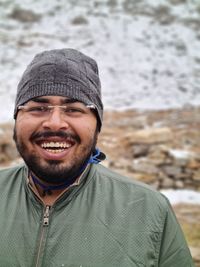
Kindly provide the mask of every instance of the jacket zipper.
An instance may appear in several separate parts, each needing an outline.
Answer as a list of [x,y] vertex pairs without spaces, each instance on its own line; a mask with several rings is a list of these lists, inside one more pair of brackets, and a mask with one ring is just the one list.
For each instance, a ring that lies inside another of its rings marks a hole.
[[38,251],[37,254],[36,264],[35,267],[39,267],[39,263],[41,259],[41,255],[43,247],[44,239],[44,235],[47,229],[46,227],[49,225],[49,218],[50,206],[46,205],[48,206],[45,206],[45,209],[43,214],[42,227],[40,238]]
[[44,212],[43,217],[43,226],[48,226],[49,224],[49,216],[50,206],[47,205]]

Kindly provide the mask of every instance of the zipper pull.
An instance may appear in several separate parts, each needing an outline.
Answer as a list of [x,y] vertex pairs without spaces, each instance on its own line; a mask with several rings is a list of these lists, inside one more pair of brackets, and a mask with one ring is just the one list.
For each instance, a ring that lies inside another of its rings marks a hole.
[[43,217],[43,226],[48,226],[49,224],[49,216],[50,206],[46,206],[45,211]]

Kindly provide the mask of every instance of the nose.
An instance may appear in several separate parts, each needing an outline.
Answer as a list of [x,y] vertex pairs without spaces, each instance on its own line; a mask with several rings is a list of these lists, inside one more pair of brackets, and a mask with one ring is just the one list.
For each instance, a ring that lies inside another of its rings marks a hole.
[[54,107],[51,111],[48,116],[43,122],[43,127],[47,129],[55,130],[56,131],[61,129],[65,130],[65,129],[69,128],[69,125],[67,121],[64,117],[60,108],[58,107]]

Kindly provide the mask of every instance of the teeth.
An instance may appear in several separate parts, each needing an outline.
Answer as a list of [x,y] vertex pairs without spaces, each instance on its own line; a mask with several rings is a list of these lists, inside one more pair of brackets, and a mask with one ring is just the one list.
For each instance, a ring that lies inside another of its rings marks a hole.
[[41,147],[44,148],[67,148],[71,147],[71,144],[63,142],[47,142],[49,143],[45,143],[41,144]]
[[56,153],[60,153],[64,151],[64,149],[58,149],[54,150],[50,149],[46,149],[48,152],[56,154]]

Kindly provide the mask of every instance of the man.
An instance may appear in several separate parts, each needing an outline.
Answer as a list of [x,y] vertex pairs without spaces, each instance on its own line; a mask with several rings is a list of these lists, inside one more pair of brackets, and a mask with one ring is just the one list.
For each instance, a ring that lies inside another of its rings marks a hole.
[[43,52],[35,57],[24,73],[19,84],[16,98],[14,115],[15,121],[14,138],[18,150],[26,164],[0,171],[0,184],[1,192],[0,211],[1,215],[0,222],[0,267],[30,267],[34,266],[51,267],[63,266],[72,267],[184,267],[193,266],[192,259],[182,232],[173,212],[166,198],[146,185],[125,178],[118,174],[112,172],[98,163],[106,156],[95,147],[102,124],[103,108],[97,64],[93,59],[73,49],[62,49]]

